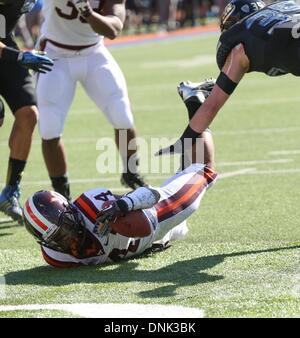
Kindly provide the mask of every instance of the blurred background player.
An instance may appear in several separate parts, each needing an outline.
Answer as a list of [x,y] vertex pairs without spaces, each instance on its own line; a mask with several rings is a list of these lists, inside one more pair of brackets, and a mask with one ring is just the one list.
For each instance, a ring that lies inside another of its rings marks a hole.
[[[115,130],[115,142],[119,148],[124,168],[121,180],[122,184],[133,189],[137,187],[146,185],[143,179],[138,172],[138,162],[137,147],[135,142],[136,134],[132,113],[128,96],[126,81],[120,68],[110,53],[103,44],[103,38],[115,39],[122,30],[126,14],[125,1],[115,0],[111,1],[63,0],[44,0],[43,13],[45,20],[42,27],[42,34],[41,43],[47,52],[55,61],[52,73],[40,79],[37,84],[37,92],[40,115],[40,121],[39,126],[42,139],[42,148],[45,161],[54,190],[69,199],[70,191],[67,173],[67,164],[66,153],[62,138],[65,120],[74,96],[77,82],[79,81],[89,96],[104,114]],[[120,132],[123,136],[126,130],[126,140],[120,140]],[[127,149],[130,141],[132,150]],[[120,147],[120,143],[126,143]]]
[[37,0],[35,5],[31,11],[24,16],[22,16],[18,22],[15,32],[16,36],[22,39],[25,47],[29,49],[34,47],[37,41],[40,34],[40,28],[42,21],[42,16],[41,12],[43,4],[43,0]]
[[[21,178],[23,173],[31,146],[32,136],[36,123],[38,114],[32,79],[28,69],[43,73],[48,72],[53,64],[51,60],[40,53],[36,52],[21,52],[18,48],[14,40],[13,30],[18,20],[23,14],[29,12],[33,7],[36,1],[14,0],[0,0],[1,27],[0,36],[0,95],[4,98],[14,115],[15,119],[9,140],[10,154],[7,175],[6,185],[0,195],[0,210],[13,219],[13,220],[22,221],[22,209],[19,203]],[[2,126],[4,119],[4,104],[0,98],[0,126]],[[2,24],[5,19],[5,25]]]

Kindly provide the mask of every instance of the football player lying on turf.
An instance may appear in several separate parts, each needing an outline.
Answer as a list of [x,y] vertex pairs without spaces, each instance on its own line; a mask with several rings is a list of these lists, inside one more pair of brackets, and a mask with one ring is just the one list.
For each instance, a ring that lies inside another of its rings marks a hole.
[[[154,248],[165,249],[170,241],[182,238],[188,231],[186,221],[199,207],[202,198],[209,187],[213,184],[217,177],[214,167],[214,145],[210,131],[205,131],[202,135],[205,164],[195,163],[196,153],[192,153],[190,166],[185,159],[187,167],[168,180],[160,188],[151,188],[141,187],[121,197],[113,194],[110,190],[103,188],[95,189],[84,193],[71,204],[63,196],[55,192],[45,191],[37,192],[27,200],[24,210],[24,219],[27,230],[36,238],[42,249],[43,256],[47,263],[55,267],[64,268],[86,265],[97,265],[121,260],[140,255]],[[205,83],[199,87],[184,83],[179,86],[179,91],[185,102],[198,102],[198,107],[205,99],[205,91],[201,89]]]

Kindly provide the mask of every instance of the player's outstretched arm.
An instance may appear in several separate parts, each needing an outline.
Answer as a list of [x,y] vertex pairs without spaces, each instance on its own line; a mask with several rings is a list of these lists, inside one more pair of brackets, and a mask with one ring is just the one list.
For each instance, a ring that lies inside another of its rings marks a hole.
[[225,65],[224,65],[210,96],[209,96],[205,102],[199,109],[193,118],[190,122],[190,128],[196,132],[200,133],[210,126],[211,123],[214,119],[218,112],[226,102],[235,89],[238,84],[249,68],[249,61],[245,53],[242,45],[240,44],[233,49],[227,58]]
[[210,125],[219,111],[226,102],[234,90],[237,85],[248,70],[249,66],[249,61],[245,53],[242,45],[240,44],[231,51],[213,88],[211,93],[192,118],[188,126],[178,141],[174,145],[160,150],[156,155],[161,155],[169,153],[180,152],[184,151],[182,145],[185,139],[191,139],[194,144],[197,139]]
[[101,14],[94,11],[91,6],[89,0],[72,0],[77,9],[90,25],[95,32],[104,36],[110,39],[115,39],[119,35],[123,28],[123,26],[126,16],[125,0],[118,0],[106,1],[103,8]]

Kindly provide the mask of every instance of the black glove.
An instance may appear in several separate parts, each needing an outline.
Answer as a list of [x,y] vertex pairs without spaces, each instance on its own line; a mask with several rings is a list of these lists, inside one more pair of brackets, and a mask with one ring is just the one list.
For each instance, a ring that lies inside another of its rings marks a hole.
[[174,153],[182,154],[186,153],[190,148],[193,144],[195,144],[198,138],[198,137],[202,134],[195,131],[188,125],[181,137],[174,144],[169,146],[165,148],[160,149],[159,151],[155,153],[155,156],[159,156],[167,154],[176,154]]
[[97,223],[101,223],[104,224],[108,222],[115,222],[118,217],[124,216],[129,212],[127,204],[123,201],[121,200],[117,200],[109,203],[109,205],[105,207],[100,211],[99,212],[97,216]]

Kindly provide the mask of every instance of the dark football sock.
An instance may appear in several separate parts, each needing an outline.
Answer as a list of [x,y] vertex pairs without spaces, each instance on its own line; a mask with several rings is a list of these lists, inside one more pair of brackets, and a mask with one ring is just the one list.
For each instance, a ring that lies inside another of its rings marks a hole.
[[124,158],[123,161],[124,173],[136,174],[138,172],[139,162],[139,157],[137,153],[133,153],[129,158]]
[[7,185],[9,185],[14,186],[19,184],[21,180],[22,176],[24,170],[26,165],[26,161],[18,160],[11,158],[9,158],[8,170],[7,175],[7,182],[6,180]]
[[185,103],[188,110],[189,118],[190,121],[194,116],[197,111],[200,107],[202,105],[201,102],[199,102],[198,98],[191,97],[191,98],[186,101]]
[[59,177],[50,177],[52,183],[52,187],[53,187],[55,191],[62,195],[68,200],[70,201],[71,200],[70,191],[70,186],[67,174]]

